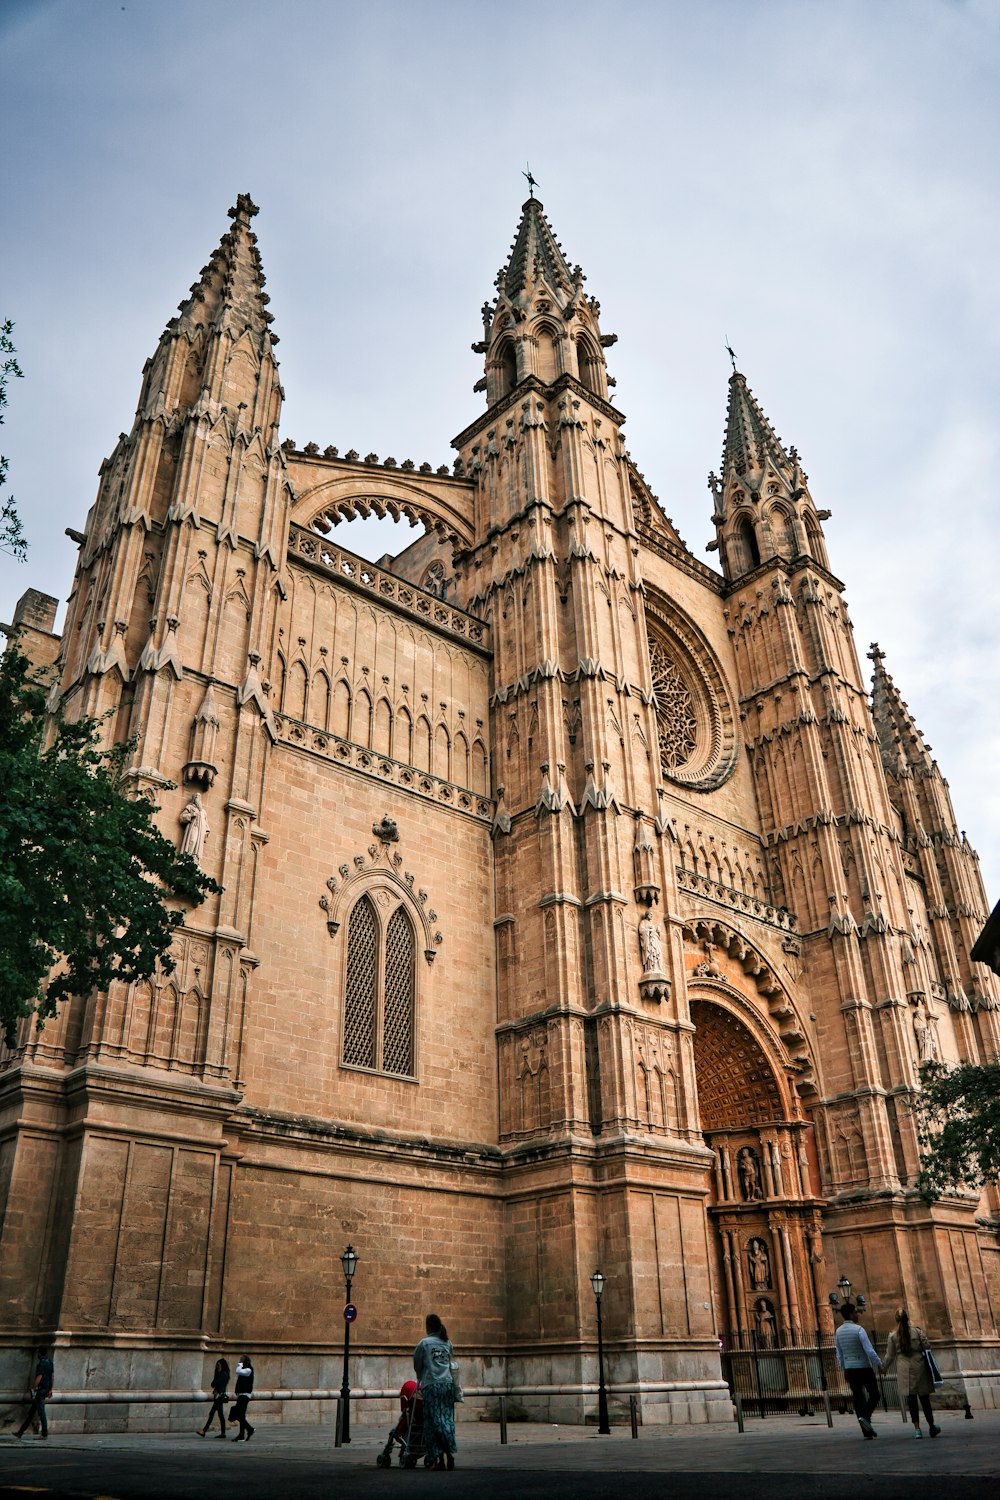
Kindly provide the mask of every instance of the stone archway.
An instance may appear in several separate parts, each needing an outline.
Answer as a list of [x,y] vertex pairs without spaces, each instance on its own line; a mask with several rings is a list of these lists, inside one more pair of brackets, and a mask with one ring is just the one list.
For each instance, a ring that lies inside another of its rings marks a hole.
[[819,1252],[819,1203],[808,1139],[810,1128],[775,1058],[781,1053],[776,1039],[769,1036],[765,1023],[720,988],[694,995],[690,1003],[700,1124],[715,1161],[709,1209],[716,1255],[716,1315],[720,1332],[737,1345],[788,1346],[800,1344],[822,1322],[812,1265]]

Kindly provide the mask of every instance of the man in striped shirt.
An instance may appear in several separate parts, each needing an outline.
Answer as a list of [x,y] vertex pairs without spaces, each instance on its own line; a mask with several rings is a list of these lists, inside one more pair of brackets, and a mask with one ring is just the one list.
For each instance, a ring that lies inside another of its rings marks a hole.
[[865,1439],[874,1439],[877,1435],[869,1418],[879,1402],[879,1391],[874,1371],[882,1369],[882,1363],[863,1328],[856,1322],[856,1309],[854,1303],[846,1302],[839,1308],[844,1321],[837,1331],[835,1340],[838,1363],[843,1370],[851,1390],[856,1415]]

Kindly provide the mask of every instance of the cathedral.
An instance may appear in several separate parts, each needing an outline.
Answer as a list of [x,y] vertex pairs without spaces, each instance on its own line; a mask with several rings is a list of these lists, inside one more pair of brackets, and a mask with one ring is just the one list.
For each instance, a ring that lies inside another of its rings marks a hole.
[[[832,1336],[831,1294],[846,1275],[882,1334],[905,1298],[962,1400],[990,1404],[1000,1348],[1000,1195],[957,1191],[929,1208],[914,1191],[919,1148],[911,1105],[922,1060],[1000,1059],[1000,980],[968,956],[988,910],[975,853],[957,828],[947,786],[877,646],[862,665],[802,458],[780,440],[742,372],[730,375],[721,469],[711,479],[714,568],[688,550],[625,446],[604,357],[615,340],[533,196],[482,318],[480,411],[462,414],[451,468],[295,442],[281,433],[282,392],[251,198],[239,196],[227,229],[144,367],[135,419],[102,466],[95,505],[72,537],[79,550],[64,632],[54,633],[56,599],[31,591],[17,612],[25,649],[57,674],[66,713],[103,716],[108,740],[135,740],[130,782],[156,798],[160,827],[224,888],[184,918],[171,975],[78,997],[0,1054],[0,1386],[20,1389],[28,1347],[53,1341],[62,1390],[204,1387],[218,1353],[252,1349],[261,1387],[336,1388],[343,1335],[341,1251],[356,1249],[353,1386],[398,1385],[428,1310],[444,1317],[462,1357],[464,1385],[524,1392],[534,1415],[592,1413],[598,1364],[592,1271],[601,1268],[608,1385],[636,1393],[644,1422],[695,1421],[732,1414],[719,1348],[740,1340],[789,1349]],[[337,523],[374,514],[420,525],[418,541],[372,563],[337,545]]]

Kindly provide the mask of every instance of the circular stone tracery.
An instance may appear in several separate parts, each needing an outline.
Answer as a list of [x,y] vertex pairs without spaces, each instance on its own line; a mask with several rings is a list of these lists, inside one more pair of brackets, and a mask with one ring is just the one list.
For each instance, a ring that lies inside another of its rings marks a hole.
[[660,769],[663,779],[706,792],[723,784],[734,772],[738,755],[737,713],[735,703],[717,660],[702,632],[667,598],[651,589],[647,621],[653,705],[656,717]]
[[697,746],[697,724],[692,697],[676,665],[669,657],[660,643],[653,638],[650,642],[650,658],[661,764],[666,769],[675,769],[687,763]]

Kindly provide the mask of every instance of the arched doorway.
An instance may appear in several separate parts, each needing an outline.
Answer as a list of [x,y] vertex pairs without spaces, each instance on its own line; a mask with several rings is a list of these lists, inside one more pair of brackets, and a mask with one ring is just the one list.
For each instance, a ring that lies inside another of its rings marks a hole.
[[716,1311],[718,1331],[732,1346],[771,1348],[795,1346],[812,1337],[821,1320],[813,1267],[820,1254],[819,1205],[808,1137],[810,1129],[776,1063],[765,1048],[762,1028],[720,992],[691,1001],[696,1079],[701,1129],[715,1159],[709,1209],[716,1255]]

